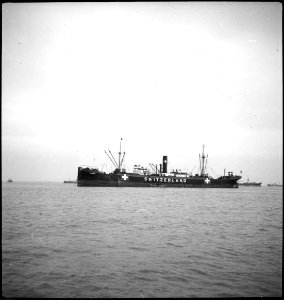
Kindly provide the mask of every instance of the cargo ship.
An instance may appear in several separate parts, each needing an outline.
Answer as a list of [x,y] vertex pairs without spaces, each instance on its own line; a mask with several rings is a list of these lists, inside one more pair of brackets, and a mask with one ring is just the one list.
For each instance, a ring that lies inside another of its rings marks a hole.
[[242,186],[249,186],[260,187],[262,183],[260,182],[250,182],[248,178],[247,181],[248,182],[239,182],[239,185]]
[[205,156],[204,151],[204,144],[202,155],[199,154],[200,173],[194,175],[189,172],[182,172],[176,169],[168,173],[168,157],[163,155],[162,164],[156,164],[149,163],[152,170],[145,168],[140,165],[134,165],[133,172],[127,172],[123,165],[125,154],[121,152],[121,140],[120,142],[120,149],[118,159],[118,161],[116,161],[110,150],[105,152],[108,157],[114,166],[114,171],[109,173],[104,172],[95,167],[83,166],[78,166],[77,186],[82,187],[159,187],[182,188],[238,188],[238,181],[242,176],[232,174],[234,172],[224,172],[224,175],[217,178],[214,178],[207,173],[206,172],[206,168],[208,157]]

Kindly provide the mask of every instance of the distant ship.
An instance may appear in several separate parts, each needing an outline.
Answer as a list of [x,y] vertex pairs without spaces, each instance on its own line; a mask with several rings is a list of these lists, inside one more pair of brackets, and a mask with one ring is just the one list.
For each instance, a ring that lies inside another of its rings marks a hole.
[[267,184],[267,186],[284,186],[281,184],[274,183],[272,184]]
[[12,183],[14,181],[12,179],[8,179],[7,181],[8,183]]
[[64,183],[77,183],[77,181],[75,180],[65,180]]
[[239,185],[244,186],[256,186],[260,187],[262,183],[260,182],[250,182],[248,178],[247,181],[248,182],[238,182]]
[[92,187],[160,187],[183,188],[238,188],[238,180],[242,177],[229,172],[226,174],[224,169],[224,175],[217,178],[211,177],[206,171],[208,155],[205,158],[204,149],[204,144],[202,156],[199,153],[200,173],[193,175],[192,173],[182,172],[176,169],[171,172],[168,172],[168,156],[163,156],[162,164],[160,165],[149,163],[152,171],[139,165],[134,165],[133,172],[127,172],[123,165],[125,154],[121,152],[121,140],[120,142],[120,148],[118,162],[115,159],[110,150],[109,149],[109,154],[105,151],[106,154],[114,166],[115,168],[113,172],[107,173],[99,170],[95,167],[83,166],[78,167],[77,185],[81,187],[91,186]]

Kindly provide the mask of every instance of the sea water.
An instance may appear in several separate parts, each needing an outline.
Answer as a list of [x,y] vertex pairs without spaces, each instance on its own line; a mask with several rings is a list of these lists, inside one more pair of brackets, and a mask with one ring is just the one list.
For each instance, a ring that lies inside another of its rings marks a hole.
[[2,183],[2,297],[67,297],[71,298],[122,297],[255,297],[282,296],[283,190],[278,187],[241,187],[237,189],[186,189],[164,188],[122,188],[78,187],[74,184],[52,183]]

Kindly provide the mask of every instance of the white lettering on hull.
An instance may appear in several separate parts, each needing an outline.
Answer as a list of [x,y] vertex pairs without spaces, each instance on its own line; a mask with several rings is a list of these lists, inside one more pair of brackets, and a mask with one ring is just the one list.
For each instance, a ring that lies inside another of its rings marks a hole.
[[186,183],[186,179],[184,178],[185,179],[179,178],[172,178],[162,177],[158,178],[156,177],[153,178],[149,177],[144,177],[144,181],[147,182],[147,181],[150,182],[152,181],[155,182],[174,183]]

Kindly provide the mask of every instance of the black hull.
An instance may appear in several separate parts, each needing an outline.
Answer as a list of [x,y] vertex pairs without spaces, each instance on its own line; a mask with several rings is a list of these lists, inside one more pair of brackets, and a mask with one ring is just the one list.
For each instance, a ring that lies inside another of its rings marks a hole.
[[106,174],[98,172],[93,173],[88,171],[82,170],[79,167],[78,174],[77,185],[80,187],[149,187],[178,188],[238,188],[238,184],[239,176],[223,176],[216,179],[205,177],[196,176],[188,177],[165,176],[161,175],[149,176],[151,175],[141,175],[130,173],[123,173],[113,174],[115,173]]
[[85,180],[79,180],[77,184],[77,186],[82,187],[151,187],[172,188],[238,188],[238,184],[232,184],[228,183],[220,184],[202,184],[197,185],[191,184],[176,184],[178,185],[172,184],[150,184],[124,183],[112,181],[107,181]]

